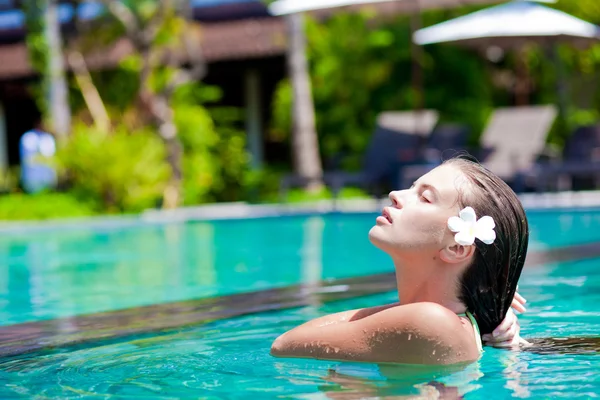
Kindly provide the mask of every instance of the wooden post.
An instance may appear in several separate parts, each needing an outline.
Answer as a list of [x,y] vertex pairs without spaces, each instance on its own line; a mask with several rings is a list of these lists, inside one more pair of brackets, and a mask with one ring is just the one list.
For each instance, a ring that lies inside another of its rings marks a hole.
[[246,128],[248,143],[248,147],[251,157],[251,167],[254,169],[261,169],[263,160],[263,137],[262,114],[260,74],[258,70],[254,69],[246,70],[245,77],[245,83],[244,88],[245,94]]
[[6,120],[3,103],[0,100],[0,173],[5,174],[7,169],[9,165],[8,160],[7,141]]
[[526,51],[525,47],[522,47],[517,50],[517,52],[515,90],[515,104],[518,106],[523,106],[528,105],[529,101],[529,75],[528,66],[526,58]]

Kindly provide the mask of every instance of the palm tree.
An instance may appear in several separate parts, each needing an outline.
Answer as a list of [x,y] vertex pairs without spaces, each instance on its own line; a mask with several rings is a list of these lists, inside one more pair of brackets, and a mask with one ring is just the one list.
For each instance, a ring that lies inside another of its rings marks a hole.
[[65,76],[65,70],[60,22],[58,16],[58,7],[57,0],[26,0],[24,4],[27,18],[28,32],[28,46],[32,65],[42,77],[44,96],[41,106],[44,118],[49,125],[50,130],[58,136],[64,136],[69,133],[71,124],[71,112],[69,104],[68,88]]
[[308,190],[319,190],[322,186],[322,168],[315,122],[315,117],[310,80],[306,56],[306,39],[304,29],[303,13],[295,13],[287,16],[289,34],[288,57],[287,55],[289,73],[293,91],[293,109],[292,113],[293,119],[292,146],[293,160],[295,173],[305,182]]
[[63,42],[60,27],[60,22],[58,16],[58,0],[47,0],[44,16],[48,47],[49,61],[47,73],[49,77],[48,99],[49,109],[48,108],[52,131],[60,136],[64,136],[69,133],[71,125],[71,112],[69,104],[68,88],[65,76],[65,69],[62,45]]

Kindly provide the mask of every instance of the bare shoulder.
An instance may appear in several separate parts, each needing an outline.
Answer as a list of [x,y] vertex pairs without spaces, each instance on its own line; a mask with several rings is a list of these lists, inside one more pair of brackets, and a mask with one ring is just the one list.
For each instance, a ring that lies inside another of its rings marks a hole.
[[420,302],[406,305],[396,308],[396,312],[401,314],[406,324],[413,325],[422,329],[431,329],[435,331],[444,331],[448,329],[456,328],[461,325],[460,320],[455,313],[439,304],[430,302]]
[[[446,364],[473,360],[477,358],[479,354],[472,327],[469,323],[465,324],[457,315],[450,310],[436,303],[424,302],[399,306],[390,308],[381,313],[379,322],[389,330],[395,328],[395,337],[396,343],[403,343],[403,358],[407,356],[418,359],[421,363]],[[412,350],[408,353],[404,352],[408,349]]]

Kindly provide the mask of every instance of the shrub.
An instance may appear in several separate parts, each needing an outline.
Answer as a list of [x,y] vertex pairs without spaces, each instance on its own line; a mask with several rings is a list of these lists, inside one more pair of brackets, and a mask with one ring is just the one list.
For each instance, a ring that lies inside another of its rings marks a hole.
[[60,175],[75,196],[83,201],[98,204],[101,210],[111,212],[134,212],[155,206],[160,203],[164,189],[171,172],[165,160],[165,147],[158,135],[148,129],[139,129],[130,133],[124,126],[118,126],[111,132],[104,132],[80,123],[76,124],[71,135],[60,143],[56,159]]

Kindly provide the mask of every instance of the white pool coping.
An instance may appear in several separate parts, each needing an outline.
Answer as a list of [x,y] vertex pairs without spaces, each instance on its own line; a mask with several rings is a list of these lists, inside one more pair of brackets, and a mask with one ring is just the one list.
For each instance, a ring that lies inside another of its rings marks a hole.
[[[100,216],[39,221],[14,221],[0,222],[0,233],[8,233],[76,228],[102,229],[111,229],[145,225],[158,225],[191,221],[235,220],[274,217],[287,216],[320,215],[335,213],[362,214],[379,212],[383,206],[390,203],[386,197],[381,199],[362,199],[324,200],[310,202],[286,204],[251,204],[243,202],[209,204],[190,207],[184,207],[172,210],[163,210],[151,209],[136,215]],[[532,193],[520,195],[524,208],[529,212],[565,210],[575,211],[600,210],[600,191],[580,191],[578,192]]]

